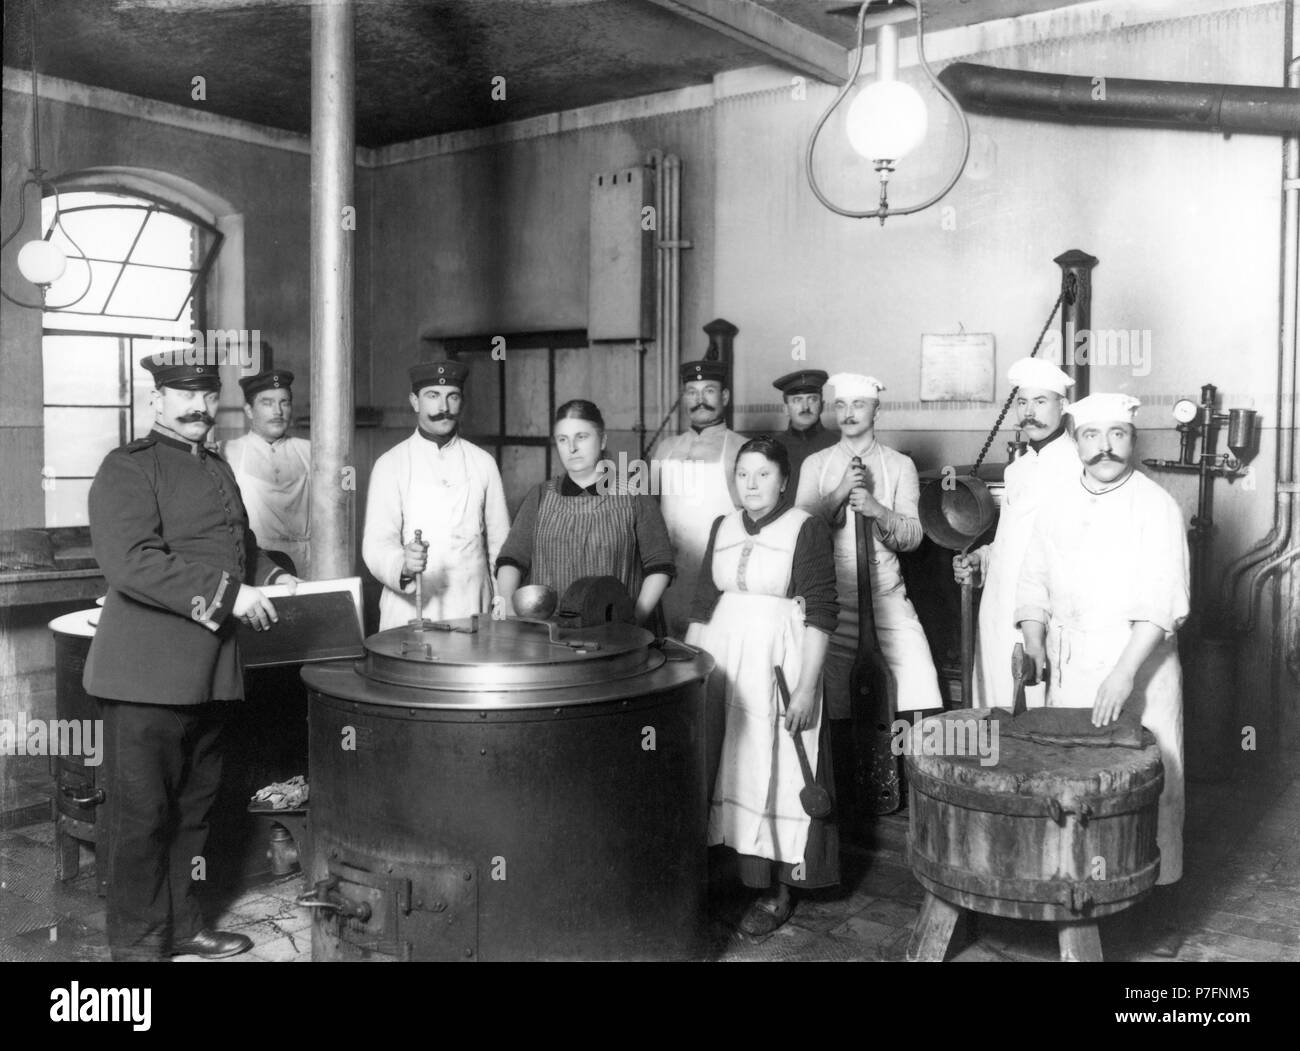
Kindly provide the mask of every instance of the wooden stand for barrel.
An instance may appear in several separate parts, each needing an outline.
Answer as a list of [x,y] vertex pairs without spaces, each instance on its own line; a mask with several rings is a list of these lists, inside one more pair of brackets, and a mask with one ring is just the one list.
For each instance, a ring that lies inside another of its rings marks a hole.
[[[1157,810],[1164,775],[1154,737],[1143,730],[1143,748],[1045,745],[994,733],[987,711],[953,711],[925,720],[912,731],[910,752],[923,752],[926,741],[959,745],[944,755],[909,754],[906,758],[910,796],[909,862],[927,894],[906,955],[910,961],[942,961],[962,909],[1016,918],[1057,922],[1062,961],[1102,959],[1096,920],[1126,908],[1146,895],[1158,877]],[[982,765],[976,742],[996,744],[991,765]],[[938,722],[942,736],[925,727]]]

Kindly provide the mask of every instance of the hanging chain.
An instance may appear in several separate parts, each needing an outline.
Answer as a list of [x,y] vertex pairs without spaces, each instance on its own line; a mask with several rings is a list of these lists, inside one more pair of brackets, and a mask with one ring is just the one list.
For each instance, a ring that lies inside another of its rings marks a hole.
[[[971,473],[976,476],[1014,400],[1019,388],[1013,386],[992,428],[985,441]],[[1063,280],[1061,291],[1039,335],[1029,356],[1034,357],[1040,348],[1043,340],[1066,296],[1068,291],[1073,299],[1074,291],[1071,283]]]

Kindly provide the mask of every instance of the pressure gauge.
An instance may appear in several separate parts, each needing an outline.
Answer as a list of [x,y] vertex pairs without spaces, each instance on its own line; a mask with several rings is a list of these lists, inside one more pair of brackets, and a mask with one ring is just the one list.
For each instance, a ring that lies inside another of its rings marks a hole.
[[1200,407],[1194,402],[1189,399],[1180,399],[1173,407],[1172,412],[1176,422],[1184,424],[1189,423],[1195,419],[1199,413]]

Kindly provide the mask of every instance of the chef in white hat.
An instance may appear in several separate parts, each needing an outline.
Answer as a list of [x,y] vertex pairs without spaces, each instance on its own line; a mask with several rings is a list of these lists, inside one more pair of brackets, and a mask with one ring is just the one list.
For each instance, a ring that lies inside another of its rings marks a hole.
[[[807,457],[801,470],[796,506],[822,514],[831,524],[834,542],[839,619],[829,645],[824,670],[824,697],[831,723],[832,759],[841,787],[841,806],[848,802],[843,776],[853,769],[849,678],[857,651],[859,629],[855,516],[845,509],[871,518],[874,523],[874,563],[871,567],[873,605],[880,648],[896,679],[899,712],[942,708],[935,668],[925,633],[904,588],[897,553],[916,550],[923,537],[918,511],[919,479],[911,458],[877,441],[874,429],[884,385],[872,376],[839,372],[826,381],[827,396],[841,432],[838,444]],[[862,467],[854,467],[854,457],[860,458]]]
[[1049,706],[1092,708],[1094,725],[1104,726],[1115,721],[1123,711],[1134,709],[1159,743],[1165,784],[1159,800],[1157,842],[1161,856],[1158,884],[1169,884],[1181,878],[1184,798],[1181,680],[1176,633],[1189,611],[1189,577],[1186,526],[1177,503],[1164,489],[1134,469],[1137,399],[1125,394],[1093,394],[1069,407],[1083,470],[1076,484],[1062,488],[1037,517],[1017,588],[1015,619],[1022,631],[1026,650],[1041,673],[1046,663]]
[[973,574],[975,586],[982,587],[972,684],[975,708],[1013,705],[1012,650],[1022,638],[1013,618],[1017,580],[1036,518],[1058,484],[1074,484],[1081,471],[1076,448],[1064,425],[1067,391],[1074,381],[1060,369],[1045,360],[1026,356],[1013,363],[1007,376],[1015,391],[1013,403],[1021,433],[1028,441],[1028,450],[1007,466],[995,541],[953,559],[955,578],[959,584]]

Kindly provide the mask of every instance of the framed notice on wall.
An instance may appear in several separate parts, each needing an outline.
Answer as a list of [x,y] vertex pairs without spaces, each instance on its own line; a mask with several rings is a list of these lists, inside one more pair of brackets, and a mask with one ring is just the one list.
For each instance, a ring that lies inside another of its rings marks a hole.
[[921,367],[920,400],[925,401],[994,401],[995,341],[993,333],[960,333],[956,334],[923,334],[921,338]]

